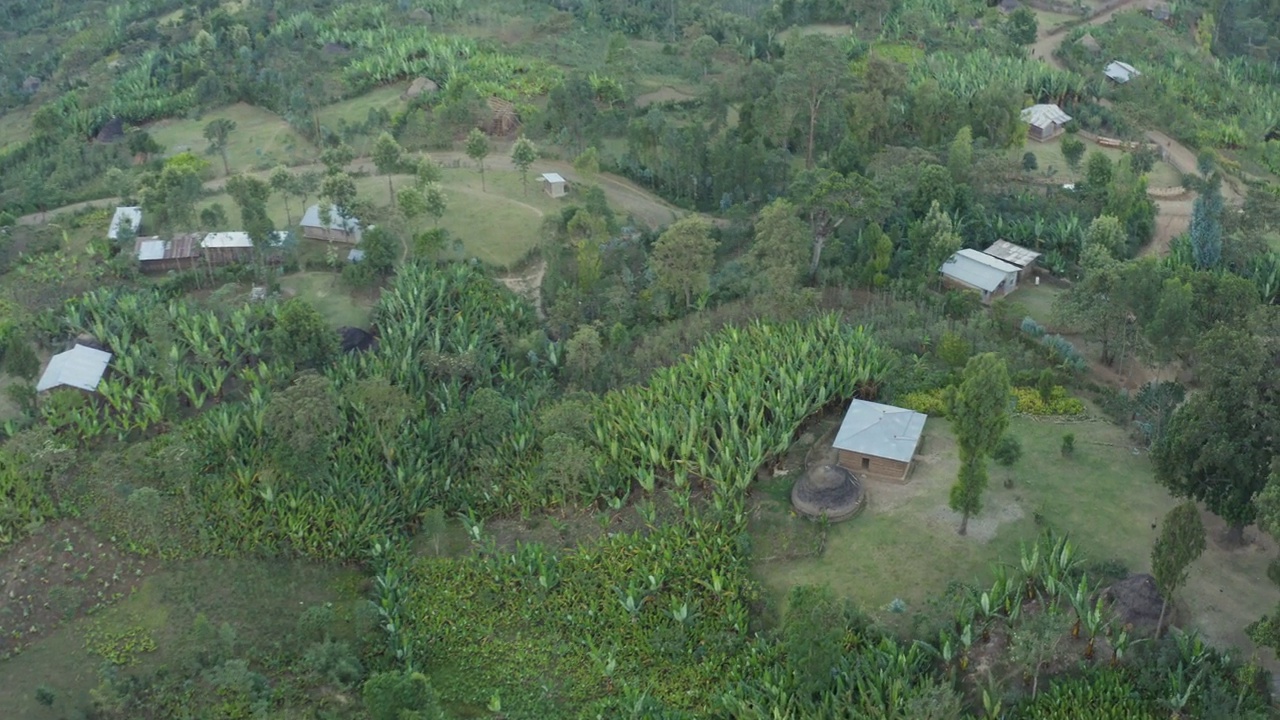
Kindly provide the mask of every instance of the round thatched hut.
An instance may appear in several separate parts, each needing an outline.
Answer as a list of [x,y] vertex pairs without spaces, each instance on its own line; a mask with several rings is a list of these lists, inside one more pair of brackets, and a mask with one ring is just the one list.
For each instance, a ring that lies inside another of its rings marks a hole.
[[835,465],[825,464],[811,467],[793,486],[791,496],[792,503],[797,511],[812,518],[826,517],[829,521],[836,522],[855,516],[862,507],[865,497],[861,483],[850,471]]

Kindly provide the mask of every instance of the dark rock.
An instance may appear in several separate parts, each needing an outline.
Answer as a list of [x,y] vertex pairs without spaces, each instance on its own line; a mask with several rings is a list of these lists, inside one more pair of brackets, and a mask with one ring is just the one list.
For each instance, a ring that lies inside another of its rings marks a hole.
[[352,327],[343,327],[338,330],[341,340],[340,342],[341,348],[344,352],[352,352],[368,350],[376,343],[376,338],[371,334],[363,329]]
[[[1163,599],[1157,587],[1153,576],[1148,574],[1134,574],[1114,583],[1102,591],[1101,596],[1115,614],[1115,620],[1118,627],[1130,626],[1140,634],[1154,634],[1159,621]],[[1170,623],[1170,617],[1166,616],[1165,621],[1167,627]]]

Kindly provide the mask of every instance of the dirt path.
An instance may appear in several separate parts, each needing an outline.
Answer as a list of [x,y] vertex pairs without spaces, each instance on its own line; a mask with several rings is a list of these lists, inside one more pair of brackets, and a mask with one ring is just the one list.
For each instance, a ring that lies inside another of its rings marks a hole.
[[[1036,42],[1030,46],[1032,57],[1040,59],[1056,69],[1065,70],[1061,62],[1056,58],[1055,53],[1064,41],[1068,33],[1072,28],[1061,28],[1055,31],[1050,31],[1042,28]],[[1088,19],[1084,25],[1099,25],[1105,22],[1118,12],[1133,4],[1134,0],[1124,0],[1115,6]]]
[[542,284],[547,268],[545,260],[540,260],[526,273],[519,275],[502,276],[495,279],[513,292],[526,298],[533,304],[540,320],[545,320],[546,317],[542,303]]

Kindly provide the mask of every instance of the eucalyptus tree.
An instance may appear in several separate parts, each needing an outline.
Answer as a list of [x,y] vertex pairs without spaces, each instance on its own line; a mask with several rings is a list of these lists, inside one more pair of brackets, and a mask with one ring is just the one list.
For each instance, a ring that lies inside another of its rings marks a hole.
[[399,169],[403,161],[403,150],[390,133],[384,132],[378,136],[373,150],[372,159],[379,173],[387,177],[389,196],[389,201],[394,207],[396,200],[391,175]]
[[224,174],[230,175],[227,151],[230,134],[238,128],[234,120],[223,118],[217,118],[206,124],[203,130],[203,136],[209,143],[209,152],[219,154],[222,160],[224,168]]
[[482,190],[487,190],[485,183],[485,158],[490,154],[490,146],[487,135],[478,128],[473,128],[466,139],[466,153],[477,165],[482,182]]
[[981,509],[981,496],[987,480],[986,460],[995,450],[1008,427],[1011,386],[1007,369],[1003,360],[996,353],[984,353],[970,358],[964,370],[962,380],[950,397],[948,411],[956,434],[961,462],[957,483],[951,488],[950,507],[963,515],[958,534],[966,534],[969,517]]
[[522,186],[522,194],[527,194],[527,186],[528,172],[533,162],[537,160],[538,154],[537,147],[522,134],[513,145],[511,159],[520,174]]
[[787,45],[783,63],[783,71],[775,86],[781,109],[795,108],[803,122],[806,141],[805,160],[808,170],[814,167],[815,140],[823,110],[837,108],[850,86],[851,76],[844,52],[833,38],[821,33],[802,34]]

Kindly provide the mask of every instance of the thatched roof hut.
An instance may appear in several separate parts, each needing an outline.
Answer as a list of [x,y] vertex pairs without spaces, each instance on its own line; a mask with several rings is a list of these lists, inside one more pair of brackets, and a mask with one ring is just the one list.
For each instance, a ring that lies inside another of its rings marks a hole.
[[406,100],[414,99],[424,94],[433,94],[439,91],[439,85],[434,81],[425,77],[418,77],[412,83],[406,91],[402,94],[401,99]]
[[825,517],[834,523],[855,516],[862,507],[865,498],[862,486],[851,472],[836,465],[821,465],[810,468],[793,486],[791,496],[792,504],[798,512],[812,518]]

